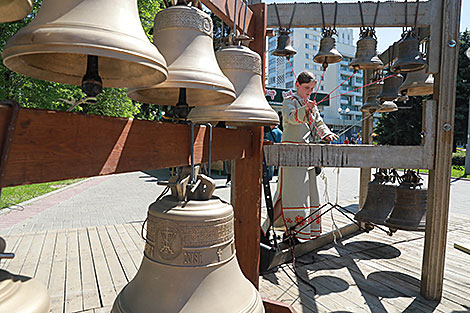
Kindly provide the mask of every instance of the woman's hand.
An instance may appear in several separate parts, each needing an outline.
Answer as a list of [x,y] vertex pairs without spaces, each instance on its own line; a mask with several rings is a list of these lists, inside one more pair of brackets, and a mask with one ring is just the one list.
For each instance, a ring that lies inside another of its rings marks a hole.
[[324,139],[331,142],[338,139],[339,137],[339,136],[335,134],[331,134],[326,136],[322,139]]

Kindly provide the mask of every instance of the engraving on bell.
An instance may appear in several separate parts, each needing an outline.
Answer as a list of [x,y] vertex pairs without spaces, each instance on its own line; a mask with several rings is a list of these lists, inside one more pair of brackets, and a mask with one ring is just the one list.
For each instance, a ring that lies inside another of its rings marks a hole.
[[142,27],[139,17],[136,0],[121,0],[117,2],[110,0],[97,1],[91,0],[44,0],[36,16],[32,22],[22,29],[8,41],[2,54],[4,64],[13,71],[39,79],[69,84],[80,85],[87,69],[87,55],[97,56],[99,65],[98,71],[104,87],[124,87],[149,86],[165,80],[167,76],[166,62],[155,46],[150,43]]
[[[403,81],[403,76],[399,74],[396,74],[384,80],[382,90],[380,93],[376,98],[380,101],[390,101],[395,99],[400,96],[399,95],[399,91],[398,90]],[[390,76],[391,73],[386,74]]]
[[217,62],[213,49],[213,40],[212,36],[213,26],[210,16],[197,8],[183,5],[176,5],[158,12],[155,17],[154,24],[154,43],[166,59],[168,66],[168,78],[165,82],[151,86],[145,86],[128,89],[128,96],[137,101],[162,105],[177,105],[180,88],[186,88],[187,103],[190,107],[223,104],[231,102],[235,99],[235,91],[233,85],[222,72]]
[[358,70],[373,70],[382,69],[384,65],[383,63],[377,55],[377,41],[372,35],[367,35],[362,37],[358,40],[356,52],[355,57],[351,63],[350,63],[349,67]]
[[291,42],[290,35],[289,37],[290,32],[289,30],[281,29],[280,28],[277,43],[277,47],[272,53],[272,55],[281,57],[285,57],[288,59],[297,53],[295,49],[292,47]]
[[408,31],[404,36],[398,43],[398,56],[394,63],[391,66],[391,70],[396,73],[405,72],[411,72],[420,70],[424,69],[427,65],[419,49],[419,41],[414,35],[413,31]]
[[[135,313],[173,312],[190,313],[194,312],[223,313],[239,312],[254,313],[265,313],[259,292],[243,275],[237,261],[234,245],[234,216],[232,206],[214,197],[207,200],[179,200],[174,195],[161,198],[150,205],[148,212],[145,251],[141,265],[135,277],[121,291],[115,301],[111,313]],[[205,188],[204,183],[215,185],[213,179],[199,184],[196,188]],[[181,177],[175,180],[177,185],[184,181],[186,177]],[[183,191],[180,187],[175,190],[179,192]]]
[[434,79],[432,74],[426,73],[425,68],[421,70],[407,73],[405,80],[399,88],[399,93],[405,93],[409,96],[421,96],[433,94],[434,83]]
[[337,63],[343,60],[343,58],[336,48],[336,42],[334,38],[330,36],[326,36],[321,39],[320,43],[320,47],[318,53],[314,56],[313,61],[320,64],[324,65]]
[[261,58],[257,53],[244,46],[237,46],[233,45],[224,48],[216,52],[217,60],[223,72],[234,85],[237,97],[233,102],[221,105],[200,107],[193,108],[189,114],[188,119],[194,122],[216,122],[225,121],[227,125],[239,126],[248,125],[275,125],[279,124],[279,118],[277,114],[271,107],[265,98],[262,80]]
[[1,0],[0,3],[0,23],[12,22],[20,20],[26,17],[30,13],[32,9],[33,1],[31,0],[9,0],[5,1]]

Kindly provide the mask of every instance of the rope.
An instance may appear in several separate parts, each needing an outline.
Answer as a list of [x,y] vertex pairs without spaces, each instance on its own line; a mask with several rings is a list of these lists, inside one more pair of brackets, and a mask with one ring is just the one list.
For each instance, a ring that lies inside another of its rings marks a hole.
[[[318,104],[325,100],[328,96],[329,96],[341,86],[345,83],[358,72],[355,69],[353,73],[354,74],[352,74],[339,85],[328,94],[321,100],[320,101]],[[334,98],[329,98],[332,99]]]
[[[319,102],[318,101],[317,105],[322,102],[325,101],[333,99],[341,96],[355,91],[369,86],[375,84],[391,77],[397,76],[399,74],[394,74],[387,76],[378,80],[374,81],[370,83],[354,89],[346,92],[329,98],[330,99],[325,99],[326,97]],[[339,87],[338,85],[337,89]],[[354,76],[354,73],[353,74]]]

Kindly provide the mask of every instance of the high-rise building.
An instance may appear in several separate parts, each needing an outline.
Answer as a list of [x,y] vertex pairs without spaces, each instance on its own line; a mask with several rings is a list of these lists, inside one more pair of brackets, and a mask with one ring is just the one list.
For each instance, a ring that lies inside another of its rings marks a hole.
[[[360,108],[362,104],[362,89],[351,91],[364,85],[363,72],[359,71],[353,75],[353,70],[347,67],[354,57],[356,48],[352,29],[340,28],[337,36],[335,36],[337,49],[343,56],[343,61],[336,64],[329,64],[318,92],[327,94],[331,92],[329,105],[325,106],[320,103],[319,107],[324,120],[330,128],[337,133],[355,124],[357,124],[339,139],[344,140],[346,136],[350,138],[360,132],[362,115]],[[318,52],[321,38],[321,28],[294,28],[291,34],[291,44],[298,53],[288,60],[284,57],[278,57],[271,55],[277,45],[277,37],[269,37],[268,42],[268,47],[266,75],[266,87],[295,89],[295,83],[296,75],[305,70],[312,72],[320,83],[323,72],[322,64],[313,62],[313,58]],[[340,87],[337,87],[346,80]]]

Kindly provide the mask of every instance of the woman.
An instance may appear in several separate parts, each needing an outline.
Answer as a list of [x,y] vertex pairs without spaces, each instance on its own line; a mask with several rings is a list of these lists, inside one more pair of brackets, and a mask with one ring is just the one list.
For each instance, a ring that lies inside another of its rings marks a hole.
[[[319,198],[316,180],[315,167],[306,168],[294,167],[280,167],[278,184],[275,198],[274,221],[281,215],[287,231],[300,222],[296,229],[300,231],[294,236],[301,241],[317,237],[321,234],[321,224],[320,218],[304,228],[305,224],[318,217],[320,212],[309,218],[307,217],[319,208]],[[283,124],[284,128],[281,143],[311,143],[316,142],[320,139],[330,141],[337,140],[338,136],[330,131],[322,119],[315,101],[308,100],[316,85],[316,80],[314,75],[307,70],[298,75],[296,83],[297,92],[284,99],[283,106]]]

